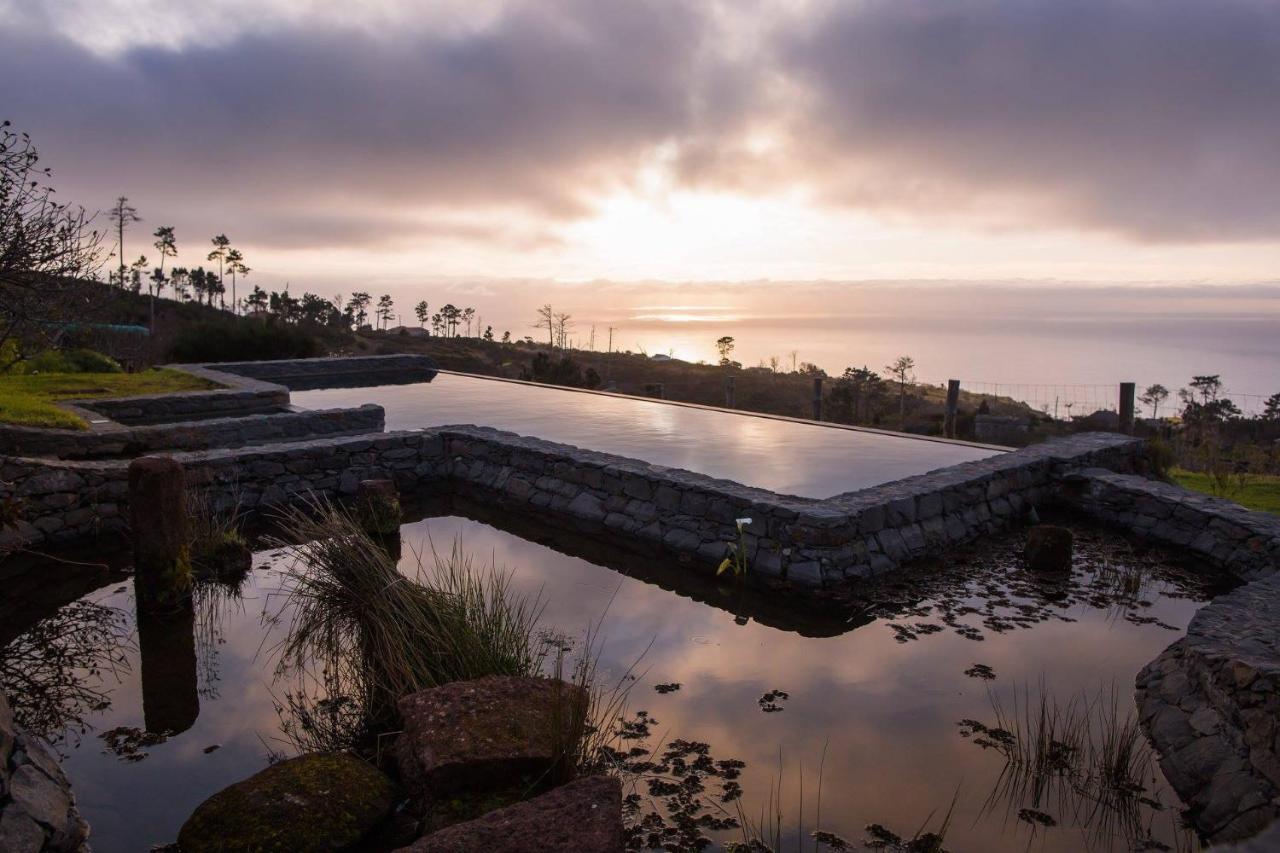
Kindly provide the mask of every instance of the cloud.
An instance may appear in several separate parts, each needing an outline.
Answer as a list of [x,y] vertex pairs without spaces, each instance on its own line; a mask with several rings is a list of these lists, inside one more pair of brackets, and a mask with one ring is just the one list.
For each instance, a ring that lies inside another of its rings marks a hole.
[[1099,231],[1136,243],[1271,240],[1280,226],[1280,87],[1280,5],[1256,0],[1030,0],[1026,2],[893,0],[741,0],[737,2],[552,0],[421,5],[388,0],[355,11],[297,0],[161,3],[156,0],[65,0],[23,9],[0,0],[0,75],[9,82],[2,111],[37,138],[64,196],[98,208],[124,192],[154,217],[203,230],[241,220],[262,246],[298,248],[471,242],[522,252],[554,244],[560,224],[594,215],[599,200],[659,175],[658,192],[689,187],[756,197],[805,190],[819,209],[854,210],[921,223],[1014,230]]
[[1140,240],[1273,239],[1280,222],[1280,160],[1275,154],[1280,125],[1280,5],[1252,0],[1226,0],[1210,4],[1182,0],[1073,0],[1066,2],[872,0],[856,4],[836,4],[801,22],[779,40],[781,60],[809,101],[797,134],[829,200],[867,208],[988,218],[993,225],[1079,227],[1112,231]]
[[[264,206],[286,213],[369,211],[375,220],[389,212],[518,209],[557,220],[586,214],[593,195],[628,180],[652,147],[688,132],[697,120],[691,89],[710,20],[694,6],[662,0],[623,4],[557,0],[514,6],[487,28],[459,35],[424,32],[370,34],[364,30],[338,27],[273,31],[207,47],[190,45],[180,50],[146,47],[104,57],[55,34],[10,29],[0,35],[0,75],[20,82],[6,97],[5,111],[36,136],[59,177],[84,196],[104,201],[121,192],[174,204]],[[296,235],[298,227],[281,224],[282,234]]]

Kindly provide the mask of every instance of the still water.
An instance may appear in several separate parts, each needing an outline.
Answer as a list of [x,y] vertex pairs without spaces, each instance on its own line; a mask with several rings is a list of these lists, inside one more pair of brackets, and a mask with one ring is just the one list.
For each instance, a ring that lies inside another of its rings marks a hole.
[[301,408],[318,409],[376,403],[386,408],[387,430],[455,424],[488,426],[727,479],[787,494],[823,498],[993,455],[996,451],[974,446],[756,417],[639,399],[573,391],[444,373],[429,383],[349,389],[330,389],[293,392],[292,401]]
[[[601,624],[600,680],[629,684],[628,715],[647,711],[653,750],[678,738],[707,743],[714,758],[744,760],[741,800],[720,804],[718,779],[708,782],[708,813],[756,816],[780,793],[784,850],[817,827],[860,842],[874,823],[905,837],[939,827],[950,811],[945,847],[951,851],[1128,850],[1140,842],[1192,850],[1196,843],[1179,827],[1179,805],[1153,762],[1138,774],[1144,800],[1099,806],[1097,792],[1058,776],[1037,793],[967,720],[994,726],[993,698],[1009,708],[1049,693],[1057,707],[1115,699],[1121,718],[1132,711],[1132,683],[1137,670],[1177,637],[1209,591],[1163,556],[1106,534],[1077,529],[1077,560],[1070,581],[1043,584],[1018,567],[1019,534],[1012,533],[906,574],[832,608],[788,605],[782,596],[715,584],[702,570],[636,554],[459,502],[402,527],[404,572],[416,566],[414,551],[447,550],[456,542],[479,559],[510,570],[515,592],[542,597],[544,628],[578,638],[593,621]],[[275,674],[276,649],[289,613],[279,595],[284,556],[263,551],[239,588],[202,586],[192,622],[156,629],[133,619],[132,583],[121,575],[89,575],[56,602],[47,583],[18,605],[27,616],[17,637],[4,636],[3,678],[22,717],[56,739],[97,852],[134,852],[171,840],[190,811],[209,794],[266,766],[271,753],[291,753],[275,704],[294,683]],[[742,838],[742,829],[713,833],[716,845]],[[641,810],[662,807],[640,784]],[[175,732],[162,740],[147,737],[147,730]]]

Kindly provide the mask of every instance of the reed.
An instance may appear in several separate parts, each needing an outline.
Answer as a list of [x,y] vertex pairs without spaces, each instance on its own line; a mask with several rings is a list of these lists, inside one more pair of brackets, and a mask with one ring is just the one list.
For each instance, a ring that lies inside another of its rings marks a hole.
[[446,683],[495,675],[537,675],[548,651],[534,636],[542,604],[513,594],[507,573],[477,566],[457,543],[444,556],[431,549],[429,562],[414,552],[416,567],[403,574],[394,558],[365,532],[349,510],[321,499],[306,506],[284,510],[280,522],[293,541],[276,540],[272,543],[289,550],[294,558],[284,573],[289,628],[280,648],[280,669],[323,673],[325,681],[350,691],[374,718],[394,714],[394,704],[401,696]]

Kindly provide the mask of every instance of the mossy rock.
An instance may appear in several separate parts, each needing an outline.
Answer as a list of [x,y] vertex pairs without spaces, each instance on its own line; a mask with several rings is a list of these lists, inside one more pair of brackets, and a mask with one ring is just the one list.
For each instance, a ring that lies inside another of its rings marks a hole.
[[178,844],[183,853],[237,853],[244,851],[276,851],[298,853],[341,851],[353,848],[391,813],[395,800],[395,786],[387,776],[363,760],[345,753],[306,755],[276,764],[211,796],[195,810],[179,831]]

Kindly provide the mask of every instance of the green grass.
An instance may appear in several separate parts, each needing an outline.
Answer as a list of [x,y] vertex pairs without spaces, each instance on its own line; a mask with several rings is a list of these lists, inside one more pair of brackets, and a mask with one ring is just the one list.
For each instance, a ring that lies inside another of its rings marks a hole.
[[[1249,509],[1280,514],[1280,475],[1259,475],[1249,475],[1239,490],[1233,494],[1221,495]],[[1188,489],[1208,494],[1215,494],[1211,478],[1207,473],[1194,472],[1174,467],[1169,473],[1170,478],[1176,483]]]
[[219,386],[181,371],[154,369],[137,373],[51,373],[8,375],[0,375],[0,423],[40,427],[49,427],[84,430],[88,426],[83,419],[55,405],[60,400],[133,396],[207,389]]

